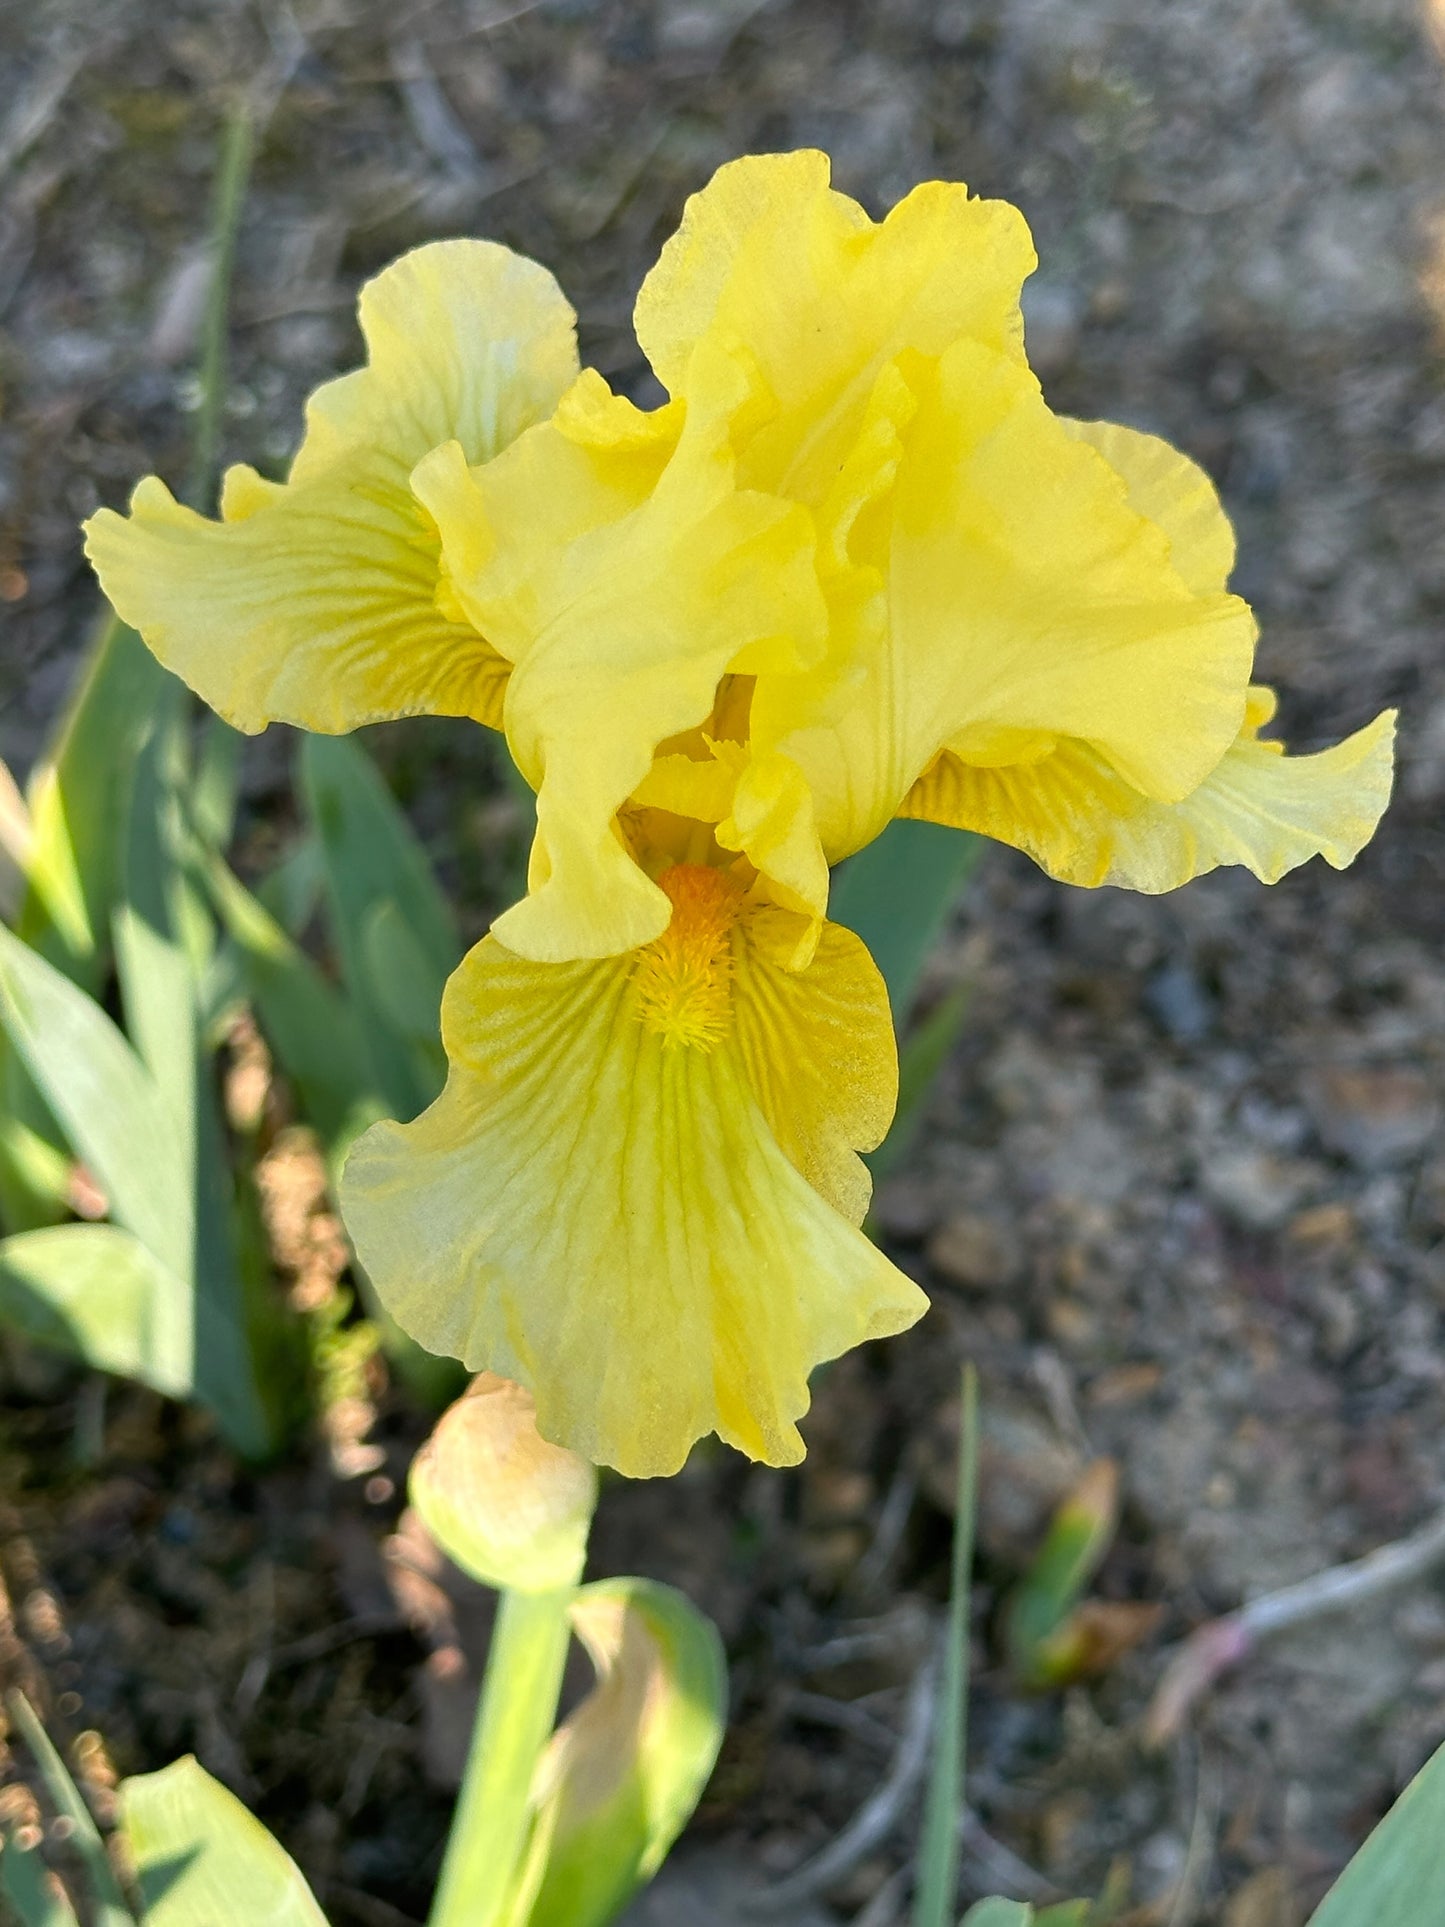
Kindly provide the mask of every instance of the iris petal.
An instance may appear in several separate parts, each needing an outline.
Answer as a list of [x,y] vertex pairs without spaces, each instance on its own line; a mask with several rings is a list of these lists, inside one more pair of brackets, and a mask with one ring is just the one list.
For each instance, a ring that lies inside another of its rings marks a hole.
[[725,673],[796,670],[819,653],[825,616],[814,567],[812,523],[802,507],[736,486],[733,434],[756,398],[748,370],[720,351],[705,405],[644,416],[593,375],[583,376],[551,422],[529,431],[493,464],[469,470],[456,449],[440,448],[415,472],[415,487],[437,520],[453,581],[468,613],[513,664],[505,710],[506,735],[519,766],[537,789],[537,832],[528,897],[498,918],[495,933],[517,953],[545,962],[618,954],[656,938],[668,920],[667,900],[638,866],[616,830],[617,813],[646,779],[659,744],[708,722]]
[[307,433],[286,485],[269,484],[246,468],[229,471],[217,523],[186,509],[152,476],[137,487],[128,518],[103,509],[87,525],[87,551],[113,604],[165,663],[233,725],[253,733],[277,719],[332,734],[381,719],[419,713],[462,715],[497,725],[508,664],[462,616],[441,577],[437,531],[409,490],[410,469],[437,442],[458,436],[473,460],[485,460],[550,410],[577,368],[573,315],[547,271],[492,243],[452,240],[416,250],[383,272],[361,293],[360,312],[369,365],[324,386],[310,401]]
[[[796,1423],[808,1405],[807,1374],[821,1360],[912,1323],[927,1301],[850,1222],[867,1203],[866,1177],[853,1153],[887,1128],[895,1073],[885,996],[862,946],[843,931],[830,936],[817,970],[785,981],[740,923],[724,981],[698,987],[681,938],[639,978],[646,957],[547,965],[523,960],[489,937],[468,956],[448,987],[442,1022],[452,1068],[444,1095],[412,1125],[378,1124],[354,1149],[342,1184],[348,1225],[388,1309],[421,1344],[520,1381],[535,1391],[542,1434],[634,1477],[674,1472],[695,1439],[713,1430],[752,1456],[789,1464],[803,1456]],[[669,980],[693,1001],[672,1011],[673,1032],[652,1023]]]
[[1317,854],[1338,869],[1346,867],[1370,839],[1390,798],[1395,714],[1388,710],[1347,740],[1312,755],[1285,756],[1277,742],[1259,740],[1251,722],[1210,775],[1184,800],[1168,804],[1144,796],[1084,744],[1067,744],[1033,765],[1008,768],[972,768],[946,752],[909,795],[902,814],[972,829],[1024,850],[1057,880],[1085,886],[1113,884],[1152,894],[1169,891],[1224,864],[1240,864],[1268,884]]
[[1052,415],[1026,368],[967,340],[911,375],[918,397],[887,506],[862,532],[854,551],[884,582],[881,622],[809,675],[760,686],[753,703],[753,740],[786,752],[807,778],[823,852],[834,862],[875,837],[943,746],[976,747],[980,760],[1034,760],[1062,737],[1091,745],[1143,791],[1165,801],[1183,796],[1219,761],[1240,727],[1255,630],[1248,607],[1216,585],[1202,594],[1173,566],[1168,534],[1134,506],[1124,481],[1099,452]]

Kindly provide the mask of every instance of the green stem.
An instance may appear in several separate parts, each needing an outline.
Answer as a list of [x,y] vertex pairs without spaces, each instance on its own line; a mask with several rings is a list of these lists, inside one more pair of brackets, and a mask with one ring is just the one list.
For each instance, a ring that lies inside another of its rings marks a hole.
[[553,1729],[570,1634],[569,1609],[576,1589],[570,1587],[546,1593],[501,1592],[476,1725],[428,1927],[493,1927],[501,1920],[526,1840],[530,1793],[536,1762]]

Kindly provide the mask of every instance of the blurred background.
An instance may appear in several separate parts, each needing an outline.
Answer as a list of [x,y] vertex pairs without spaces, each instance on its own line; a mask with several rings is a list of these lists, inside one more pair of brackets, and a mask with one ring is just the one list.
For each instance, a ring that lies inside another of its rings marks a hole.
[[[1261,672],[1281,688],[1283,734],[1306,749],[1402,706],[1401,783],[1377,842],[1344,877],[1315,864],[1270,890],[1226,872],[1161,901],[1055,887],[1012,851],[989,849],[928,971],[924,1006],[963,986],[969,1010],[909,1160],[879,1188],[877,1234],[936,1301],[917,1331],[850,1357],[820,1379],[803,1468],[784,1476],[703,1450],[676,1483],[607,1488],[594,1565],[677,1582],[720,1620],[734,1670],[734,1723],[681,1876],[652,1919],[725,1921],[735,1872],[779,1878],[837,1833],[886,1772],[946,1575],[959,1360],[977,1358],[985,1395],[972,1784],[976,1886],[1094,1891],[1124,1855],[1140,1926],[1289,1927],[1445,1731],[1445,1589],[1437,1579],[1275,1644],[1207,1698],[1185,1739],[1148,1753],[1138,1727],[1166,1646],[1215,1612],[1412,1530],[1445,1505],[1445,360],[1445,15],[1436,1],[1284,0],[299,0],[294,14],[260,0],[10,0],[0,22],[0,752],[22,778],[52,726],[99,606],[75,525],[149,471],[185,473],[210,262],[204,243],[220,125],[235,88],[279,72],[239,233],[223,454],[281,473],[311,387],[357,358],[356,285],[404,247],[450,233],[495,236],[552,267],[580,314],[584,357],[644,404],[658,397],[630,333],[633,294],[688,194],[734,154],[816,144],[875,215],[923,178],[957,179],[1024,208],[1042,261],[1024,296],[1031,357],[1056,408],[1162,432],[1214,475],[1241,537],[1236,584],[1262,618]],[[423,1915],[467,1726],[478,1607],[398,1529],[406,1463],[426,1420],[381,1384],[335,1436],[263,1473],[241,1467],[203,1418],[114,1387],[88,1471],[71,1450],[88,1394],[76,1374],[6,1341],[0,1441],[0,1667],[105,1743],[94,1770],[144,1771],[189,1748],[256,1808],[302,1862],[338,1927],[394,1927]],[[526,821],[479,730],[428,721],[366,733],[457,904],[465,936],[478,936],[511,887]],[[1123,1519],[1093,1587],[1116,1649],[1096,1676],[1030,1694],[1001,1659],[998,1614],[1062,1498],[1101,1456],[1118,1461]],[[279,1276],[296,1292],[333,1286],[347,1259],[318,1168],[276,1092],[260,1179]],[[246,749],[236,867],[255,875],[294,834],[290,733],[277,728]],[[882,1927],[910,1835],[900,1826],[817,1902]],[[269,1073],[238,1046],[230,1075]]]

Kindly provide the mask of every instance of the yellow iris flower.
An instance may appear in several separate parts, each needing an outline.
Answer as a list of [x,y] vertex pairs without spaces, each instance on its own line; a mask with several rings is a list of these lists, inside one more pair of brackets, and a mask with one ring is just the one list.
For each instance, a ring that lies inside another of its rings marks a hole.
[[1233,533],[1203,472],[1151,435],[1055,417],[1027,367],[1017,296],[1035,257],[1020,214],[942,183],[916,189],[880,224],[830,187],[826,157],[804,152],[735,162],[692,201],[637,301],[637,334],[671,399],[643,412],[576,365],[571,312],[545,271],[484,242],[445,242],[405,257],[362,292],[368,366],[318,391],[288,483],[231,470],[218,525],[180,508],[154,478],[137,488],[129,520],[102,510],[88,526],[89,551],[118,611],[221,713],[248,730],[275,718],[326,731],[411,712],[467,715],[500,728],[538,798],[529,887],[451,978],[441,1015],[451,1071],[443,1097],[412,1125],[377,1125],[351,1154],[344,1185],[345,1216],[385,1303],[419,1342],[530,1386],[543,1434],[635,1476],[671,1472],[709,1430],[770,1462],[795,1462],[813,1365],[918,1317],[925,1299],[859,1232],[870,1189],[858,1152],[880,1141],[895,1105],[896,1062],[885,990],[862,944],[826,920],[828,869],[902,814],[968,827],[1019,846],[1064,881],[1164,890],[1225,862],[1272,880],[1315,853],[1342,867],[1367,841],[1389,796],[1393,716],[1386,714],[1332,750],[1290,759],[1258,734],[1274,698],[1249,682],[1256,628],[1247,606],[1227,592]]

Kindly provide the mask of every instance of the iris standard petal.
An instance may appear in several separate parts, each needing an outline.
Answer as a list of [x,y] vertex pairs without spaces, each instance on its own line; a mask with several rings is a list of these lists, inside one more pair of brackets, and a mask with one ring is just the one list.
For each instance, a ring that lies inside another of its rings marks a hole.
[[1188,797],[1164,804],[1137,791],[1094,751],[1078,743],[1060,745],[1051,755],[1028,767],[976,768],[945,753],[910,794],[901,813],[978,831],[1024,850],[1060,881],[1087,886],[1114,884],[1148,893],[1167,892],[1222,865],[1240,864],[1268,884],[1317,854],[1338,869],[1346,867],[1372,837],[1391,791],[1395,714],[1388,710],[1346,740],[1314,754],[1286,757],[1279,742],[1260,740],[1254,732],[1274,707],[1268,691],[1251,691],[1251,721],[1216,767]]
[[636,334],[657,375],[673,395],[696,393],[695,349],[707,336],[743,342],[756,361],[761,382],[776,404],[772,420],[760,425],[739,471],[743,480],[814,504],[823,497],[853,437],[879,371],[906,349],[932,357],[964,335],[1022,358],[1019,289],[1037,261],[1020,211],[1006,203],[976,199],[960,184],[933,182],[919,186],[876,224],[857,203],[829,187],[830,162],[823,152],[806,151],[742,158],[721,168],[686,204],[681,223],[642,285],[635,311]]
[[892,1107],[892,1044],[876,972],[854,938],[831,934],[816,969],[785,985],[761,956],[728,877],[684,864],[663,877],[680,910],[663,938],[634,957],[550,965],[521,959],[488,937],[450,980],[442,1020],[452,1070],[443,1096],[412,1125],[378,1124],[354,1149],[343,1180],[343,1208],[360,1254],[388,1309],[421,1344],[523,1382],[535,1392],[543,1435],[634,1477],[675,1472],[695,1440],[713,1430],[752,1456],[789,1464],[803,1455],[795,1423],[808,1406],[807,1375],[817,1362],[914,1322],[927,1301],[828,1200],[860,1213],[867,1195],[852,1152],[880,1136]]
[[305,436],[290,473],[295,483],[315,479],[346,451],[383,448],[407,469],[443,441],[458,440],[472,462],[485,462],[546,416],[578,373],[575,314],[548,269],[498,243],[464,238],[426,244],[402,256],[361,288],[357,315],[367,350],[367,365],[321,386],[307,402]]
[[795,670],[818,655],[825,625],[810,518],[800,506],[736,487],[733,433],[757,397],[747,372],[721,352],[705,405],[642,414],[593,375],[584,375],[550,422],[526,433],[497,462],[471,470],[453,448],[440,449],[419,466],[413,483],[438,523],[452,581],[468,614],[513,664],[506,697],[505,730],[517,763],[537,791],[537,835],[527,897],[496,920],[497,937],[519,954],[544,962],[611,955],[635,948],[660,934],[669,916],[666,898],[637,864],[616,828],[617,813],[647,777],[657,746],[708,721],[724,673]]
[[1159,526],[1169,539],[1171,565],[1197,595],[1208,596],[1225,590],[1237,553],[1234,532],[1211,479],[1199,465],[1158,436],[1114,423],[1060,418],[1061,428],[1098,451],[1125,483],[1130,507]]
[[1207,592],[1173,565],[1168,531],[1136,508],[1124,479],[1090,443],[1051,414],[1027,368],[971,342],[959,342],[934,364],[907,368],[917,407],[903,420],[901,453],[885,509],[865,515],[853,553],[874,566],[883,585],[880,609],[864,609],[851,645],[810,675],[760,684],[752,708],[753,742],[781,750],[803,769],[824,853],[834,862],[876,836],[944,745],[980,762],[1033,761],[1068,737],[1090,746],[1143,792],[1165,802],[1187,795],[1219,760],[1240,729],[1255,630],[1249,608],[1213,581]]
[[437,533],[409,490],[410,469],[437,442],[457,436],[473,460],[484,461],[551,408],[577,368],[573,314],[547,271],[492,243],[450,240],[417,250],[383,272],[361,292],[360,313],[370,358],[366,367],[326,385],[311,399],[307,433],[286,485],[269,484],[245,467],[228,472],[219,523],[186,509],[152,476],[136,488],[128,518],[103,509],[87,523],[87,551],[116,610],[143,635],[157,656],[232,724],[253,733],[275,719],[334,734],[371,721],[417,713],[464,715],[497,725],[508,664],[463,616],[441,575]]

